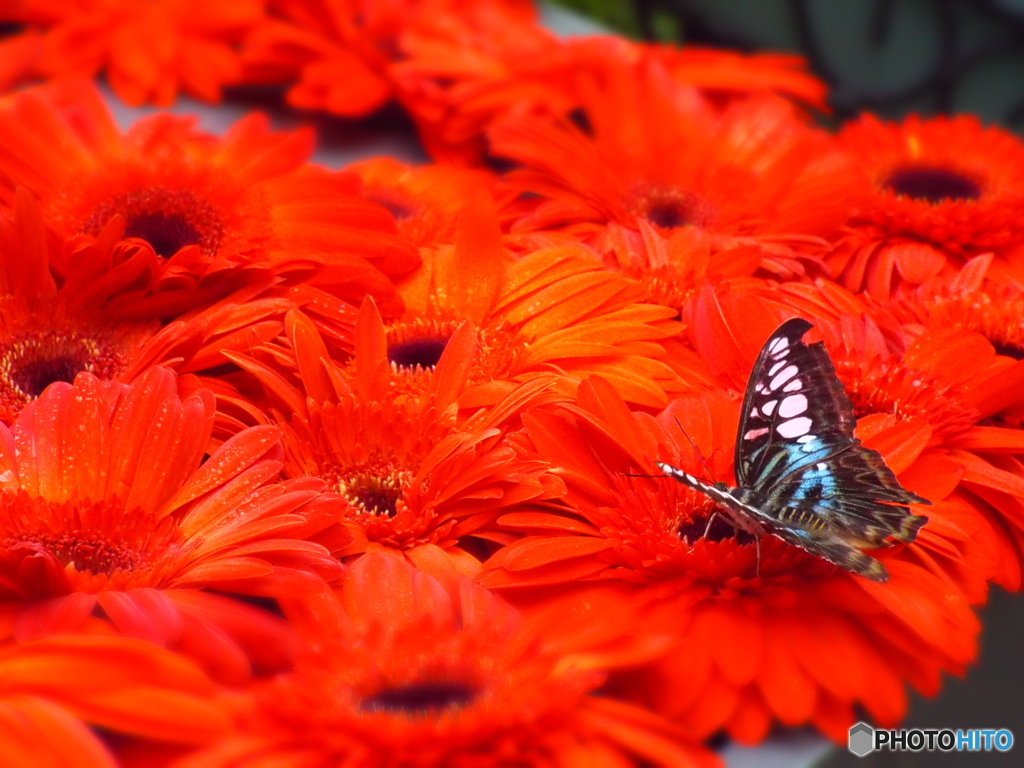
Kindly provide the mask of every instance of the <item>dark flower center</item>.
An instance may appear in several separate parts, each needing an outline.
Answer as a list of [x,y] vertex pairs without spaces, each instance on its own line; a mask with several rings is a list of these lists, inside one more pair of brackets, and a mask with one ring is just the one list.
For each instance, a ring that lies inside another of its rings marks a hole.
[[670,185],[652,184],[643,184],[634,189],[628,197],[627,207],[632,214],[644,218],[657,227],[668,229],[687,226],[703,227],[708,225],[714,217],[714,212],[709,203],[697,195]]
[[654,224],[659,227],[670,228],[684,226],[688,223],[688,212],[682,207],[670,203],[654,204],[648,209],[647,218]]
[[27,362],[11,372],[10,376],[11,382],[29,398],[38,398],[50,384],[57,382],[73,383],[75,376],[86,369],[86,363],[81,359],[65,357]]
[[449,338],[415,338],[399,343],[389,344],[387,354],[390,362],[400,367],[409,368],[418,367],[428,369],[436,366],[448,343]]
[[929,202],[933,204],[946,200],[977,200],[981,195],[981,187],[976,181],[962,174],[944,168],[913,167],[895,170],[883,184],[895,194]]
[[1003,343],[992,342],[996,353],[1000,355],[1007,356],[1017,360],[1021,360],[1024,359],[1024,350],[1017,346]]
[[102,340],[73,331],[36,331],[23,334],[8,340],[0,346],[0,399],[15,400],[23,403],[39,397],[50,384],[57,382],[73,382],[76,375],[84,371],[92,372],[100,378],[111,378],[120,368],[123,361],[119,353]]
[[137,214],[128,219],[124,235],[126,237],[135,237],[147,240],[157,254],[165,258],[170,258],[182,248],[189,245],[201,245],[202,239],[200,235],[181,214],[174,213],[153,212]]
[[402,498],[404,489],[411,478],[407,472],[399,472],[374,473],[362,473],[337,481],[337,490],[354,506],[363,512],[379,516],[395,517],[398,511],[398,502]]
[[691,546],[701,539],[708,541],[717,542],[727,539],[734,539],[739,546],[754,543],[755,539],[753,535],[733,526],[723,514],[717,514],[709,527],[707,515],[694,518],[680,525],[677,531],[679,538]]
[[381,710],[408,714],[419,715],[451,709],[460,709],[471,703],[477,694],[474,688],[466,684],[457,682],[420,682],[383,690],[370,697],[363,699],[362,708],[366,710]]
[[172,258],[181,248],[197,244],[204,255],[216,255],[224,235],[223,224],[214,207],[187,190],[172,190],[161,187],[154,187],[139,190],[119,196],[98,206],[83,224],[81,231],[87,234],[98,234],[115,213],[124,216],[126,223],[125,236],[146,239],[157,254],[164,258]]

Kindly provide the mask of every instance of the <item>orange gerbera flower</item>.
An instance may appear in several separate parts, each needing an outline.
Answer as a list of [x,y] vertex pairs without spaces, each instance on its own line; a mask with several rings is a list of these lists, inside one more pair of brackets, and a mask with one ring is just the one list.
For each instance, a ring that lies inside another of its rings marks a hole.
[[358,0],[327,2],[323,0],[292,0],[273,4],[280,17],[261,26],[246,41],[245,60],[252,77],[266,82],[289,82],[288,100],[294,107],[327,111],[347,116],[362,116],[377,110],[394,96],[394,84],[390,70],[393,62],[401,57],[400,39],[409,28],[446,19],[456,13],[471,17],[481,12],[498,13],[504,18],[533,18],[531,3],[514,0],[493,0],[468,7],[452,0],[402,0],[386,3]]
[[[358,178],[329,172],[304,163],[312,150],[313,133],[306,129],[273,135],[264,116],[254,114],[238,122],[222,140],[193,130],[192,120],[161,114],[140,120],[122,136],[96,91],[80,83],[48,86],[18,95],[0,113],[0,199],[12,200],[15,186],[24,186],[41,199],[47,223],[58,237],[99,233],[114,214],[126,219],[125,235],[147,240],[162,259],[159,271],[149,278],[148,293],[123,312],[166,318],[219,297],[252,280],[253,272],[317,271],[313,282],[343,298],[359,301],[368,291],[394,310],[396,306],[391,278],[409,272],[419,263],[414,248],[396,233],[393,218],[385,209],[358,196]],[[59,274],[66,277],[74,265],[54,264]]]
[[654,477],[656,457],[699,475],[704,474],[682,430],[686,430],[717,479],[729,479],[740,400],[718,392],[677,400],[658,417],[632,413],[608,385],[595,379],[581,386],[578,406],[537,409],[524,415],[528,455],[550,462],[567,485],[568,514],[498,521],[530,535],[497,552],[487,563],[482,582],[493,589],[590,582],[594,595],[632,583],[637,600],[651,612],[641,625],[653,632],[672,632],[680,643],[637,678],[621,680],[623,687],[703,738],[723,728],[743,744],[761,741],[774,720],[790,725],[813,723],[831,737],[845,741],[855,704],[863,705],[877,723],[895,723],[905,710],[904,682],[930,695],[937,691],[940,670],[960,672],[975,655],[979,623],[958,580],[978,564],[973,538],[987,526],[970,506],[949,497],[948,464],[940,455],[922,455],[921,431],[875,418],[861,423],[857,433],[884,456],[903,484],[933,501],[927,524],[913,545],[896,545],[871,554],[883,561],[891,577],[884,585],[856,576],[769,535],[759,542],[712,516],[714,503],[681,484]]
[[[489,132],[493,151],[523,166],[507,175],[508,183],[515,189],[541,196],[535,210],[515,223],[513,231],[567,226],[598,244],[610,221],[635,229],[642,220],[667,233],[681,227],[695,227],[708,233],[718,250],[745,243],[781,246],[791,254],[820,254],[848,216],[851,197],[844,164],[826,136],[799,120],[788,102],[768,97],[737,102],[720,114],[692,88],[675,83],[658,63],[649,60],[633,66],[609,65],[601,88],[595,79],[586,80],[582,105],[587,131],[567,121],[556,124],[514,117],[496,122]],[[763,266],[778,273],[786,271],[766,252]]]
[[598,372],[614,383],[630,401],[658,407],[666,403],[665,391],[680,385],[664,361],[665,354],[660,342],[678,332],[674,309],[646,303],[647,295],[640,283],[605,270],[592,251],[578,244],[540,249],[514,260],[503,248],[492,208],[477,198],[464,212],[455,245],[423,250],[425,266],[399,288],[408,310],[400,319],[387,324],[388,356],[413,388],[425,389],[417,380],[433,365],[456,329],[468,320],[473,325],[478,352],[468,374],[472,387],[459,398],[461,408],[494,404],[518,383],[540,372],[558,372],[563,389],[572,390],[585,376]]
[[171,105],[179,89],[207,101],[219,101],[221,87],[241,80],[241,63],[234,45],[264,17],[262,0],[245,0],[213,5],[195,0],[158,0],[141,4],[127,0],[20,0],[0,20],[26,22],[43,31],[41,56],[37,66],[41,74],[53,77],[91,77],[103,70],[116,93],[131,105],[153,102],[164,106]]
[[865,178],[864,185],[870,191],[851,223],[850,235],[829,259],[834,272],[847,287],[884,299],[904,285],[912,288],[938,275],[949,277],[968,258],[991,250],[1014,260],[1024,246],[1024,229],[1018,213],[1024,201],[1024,146],[1018,138],[996,127],[984,128],[974,116],[922,118],[912,115],[899,124],[884,123],[869,114],[846,126],[838,138]]
[[422,372],[430,382],[424,391],[409,392],[397,367],[389,363],[385,328],[374,306],[369,300],[363,307],[356,325],[357,346],[348,369],[330,361],[325,343],[309,319],[296,312],[288,315],[287,332],[296,371],[282,370],[280,363],[263,364],[258,359],[229,355],[262,382],[278,404],[270,416],[285,431],[285,472],[292,477],[320,477],[348,501],[339,517],[348,532],[341,547],[334,545],[332,533],[321,538],[341,557],[362,553],[371,541],[402,550],[423,568],[440,559],[471,575],[480,567],[473,555],[488,538],[503,543],[509,538],[490,531],[497,516],[526,505],[542,504],[561,493],[561,484],[534,461],[517,461],[507,441],[508,427],[525,407],[551,397],[544,392],[555,377],[541,374],[513,391],[490,411],[460,419],[456,399],[465,390],[476,339],[468,324],[457,330],[434,368]]
[[102,619],[108,629],[171,647],[213,669],[219,677],[237,681],[247,677],[250,663],[277,666],[288,660],[289,633],[272,615],[204,589],[273,598],[307,590],[338,574],[338,564],[323,548],[302,540],[331,524],[339,500],[321,493],[324,483],[308,478],[277,484],[279,432],[271,427],[254,427],[228,441],[200,466],[213,424],[213,395],[203,390],[181,399],[173,374],[158,367],[130,387],[81,374],[73,385],[57,383],[22,411],[10,430],[0,426],[0,571],[3,575],[0,600],[3,634],[21,640],[62,632],[85,631]]
[[415,766],[597,765],[624,768],[642,762],[675,766],[718,765],[718,761],[661,718],[613,698],[594,694],[604,676],[585,655],[560,652],[536,624],[527,624],[513,608],[465,578],[446,590],[441,583],[394,557],[377,551],[359,558],[346,576],[340,599],[328,592],[314,608],[319,622],[305,629],[316,649],[300,656],[295,673],[255,687],[251,699],[238,702],[236,736],[181,763],[184,768],[240,767],[255,759],[285,767],[408,765]]
[[0,647],[0,672],[4,680],[4,691],[0,698],[0,761],[5,765],[45,765],[58,767],[113,768],[119,763],[86,724],[102,727],[110,733],[192,745],[208,743],[225,734],[230,725],[223,708],[213,700],[214,687],[204,674],[188,661],[147,641],[113,636],[58,636]]

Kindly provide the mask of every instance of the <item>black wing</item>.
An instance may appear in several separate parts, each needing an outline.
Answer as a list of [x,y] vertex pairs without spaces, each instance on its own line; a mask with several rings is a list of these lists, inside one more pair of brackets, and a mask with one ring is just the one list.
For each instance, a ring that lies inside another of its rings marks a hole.
[[[800,339],[813,326],[806,320],[794,318],[781,325],[765,343],[750,374],[742,408],[734,458],[737,482],[740,487],[765,487],[794,469],[794,463],[807,464],[820,461],[831,453],[841,451],[854,441],[852,435],[856,420],[853,409],[822,343],[807,345]],[[799,446],[799,451],[785,451],[787,446]]]
[[735,454],[737,484],[750,489],[761,501],[759,507],[770,528],[786,540],[858,573],[862,571],[839,562],[834,552],[826,553],[826,549],[872,548],[884,545],[888,536],[904,542],[912,541],[928,518],[911,514],[907,504],[930,502],[902,488],[877,452],[867,448],[852,434],[857,419],[822,342],[806,345],[801,338],[813,325],[798,317],[783,324],[767,341],[754,366],[745,394]]

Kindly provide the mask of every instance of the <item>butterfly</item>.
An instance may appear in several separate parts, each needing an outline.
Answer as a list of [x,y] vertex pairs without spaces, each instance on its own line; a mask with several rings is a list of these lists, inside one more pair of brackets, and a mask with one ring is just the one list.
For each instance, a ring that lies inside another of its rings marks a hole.
[[911,513],[907,505],[931,503],[902,487],[879,453],[864,446],[853,434],[857,417],[822,342],[807,344],[801,338],[814,326],[804,319],[794,318],[781,325],[768,339],[756,360],[746,388],[735,447],[735,471],[738,487],[731,488],[722,482],[708,483],[670,464],[657,463],[665,474],[715,500],[737,528],[758,537],[767,532],[851,572],[881,583],[889,577],[881,562],[862,551],[886,546],[895,541],[910,543],[929,518]]

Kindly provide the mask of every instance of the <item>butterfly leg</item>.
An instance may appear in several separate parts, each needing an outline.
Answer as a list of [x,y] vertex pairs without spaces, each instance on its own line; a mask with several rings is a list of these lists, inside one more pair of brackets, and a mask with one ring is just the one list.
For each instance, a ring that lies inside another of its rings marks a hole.
[[706,540],[708,536],[714,522],[719,516],[718,510],[713,511],[707,522],[703,536]]
[[761,551],[761,535],[755,535],[756,560],[755,573],[755,578],[760,579]]

